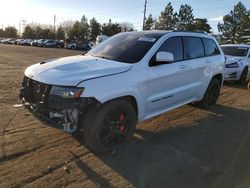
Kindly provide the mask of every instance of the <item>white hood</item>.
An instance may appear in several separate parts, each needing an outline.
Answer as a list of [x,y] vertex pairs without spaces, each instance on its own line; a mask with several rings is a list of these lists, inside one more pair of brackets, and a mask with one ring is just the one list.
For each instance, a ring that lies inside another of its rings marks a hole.
[[92,79],[97,77],[101,77],[124,72],[129,70],[132,65],[125,63],[118,62],[89,56],[78,55],[80,56],[73,56],[62,58],[57,59],[35,64],[28,67],[25,71],[25,75],[30,78],[37,81],[44,83],[53,85],[74,86],[78,85],[80,81],[81,82],[85,80]]
[[246,58],[247,57],[239,57],[235,56],[225,55],[226,57],[226,64],[230,64],[233,63],[238,62]]

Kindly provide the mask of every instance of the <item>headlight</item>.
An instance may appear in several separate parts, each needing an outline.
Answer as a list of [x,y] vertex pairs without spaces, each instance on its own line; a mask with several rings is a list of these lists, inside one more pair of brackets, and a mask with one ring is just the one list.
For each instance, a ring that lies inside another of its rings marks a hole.
[[65,98],[79,98],[81,95],[84,89],[84,88],[71,87],[67,87],[53,86],[50,92],[50,95],[54,95],[59,96]]
[[239,68],[239,66],[240,66],[238,62],[233,62],[235,63],[227,64],[224,66],[227,68]]

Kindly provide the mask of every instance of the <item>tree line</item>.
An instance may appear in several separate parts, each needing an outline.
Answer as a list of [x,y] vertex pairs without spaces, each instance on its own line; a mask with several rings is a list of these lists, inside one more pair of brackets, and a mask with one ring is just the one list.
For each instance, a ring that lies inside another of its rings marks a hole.
[[[62,22],[56,29],[50,25],[42,25],[33,23],[26,25],[22,34],[23,38],[39,39],[40,38],[48,38],[62,40],[78,40],[85,41],[89,40],[94,41],[98,35],[103,34],[109,36],[122,32],[131,31],[135,30],[134,25],[128,22],[114,23],[110,19],[107,23],[101,24],[93,17],[89,22],[84,14],[81,19],[82,20],[74,21],[70,20]],[[153,18],[152,13],[146,18],[143,30],[169,30],[192,31],[211,33],[211,28],[206,18],[197,18],[194,16],[192,7],[187,4],[182,4],[176,13],[171,3],[168,4],[160,14],[158,18]],[[220,34],[222,43],[250,43],[250,10],[247,9],[242,2],[238,2],[233,8],[230,13],[224,16],[222,22],[218,24],[219,36]],[[18,37],[17,30],[16,28],[11,26],[0,30],[0,37],[5,37],[14,38]]]

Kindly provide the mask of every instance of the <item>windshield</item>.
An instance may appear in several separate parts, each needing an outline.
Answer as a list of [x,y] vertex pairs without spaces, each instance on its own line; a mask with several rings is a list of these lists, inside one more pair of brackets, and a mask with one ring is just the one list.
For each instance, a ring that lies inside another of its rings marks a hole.
[[156,33],[134,32],[126,32],[128,33],[124,33],[116,35],[106,40],[91,50],[91,51],[87,54],[95,57],[99,57],[121,62],[130,63],[135,63],[141,60],[149,50],[155,43],[164,33]]
[[222,51],[223,50],[225,55],[236,56],[242,57],[247,56],[248,50],[250,48],[246,47],[238,47],[234,46],[236,47],[230,46],[232,47],[224,47],[226,46],[222,47]]

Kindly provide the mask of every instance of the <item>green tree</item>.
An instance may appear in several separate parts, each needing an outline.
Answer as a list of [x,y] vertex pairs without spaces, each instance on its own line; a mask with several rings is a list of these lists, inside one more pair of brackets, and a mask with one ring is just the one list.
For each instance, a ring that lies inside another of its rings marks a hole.
[[95,18],[92,18],[90,21],[90,39],[91,41],[95,41],[97,36],[100,35],[101,31],[101,27],[100,22],[99,24]]
[[239,2],[239,3],[235,5],[233,10],[231,10],[229,14],[225,15],[223,18],[223,23],[219,23],[218,25],[218,29],[219,31],[222,35],[222,42],[225,43],[243,43],[247,40],[246,39],[244,35],[246,35],[249,28],[249,14],[246,8],[242,2]]
[[211,30],[210,24],[209,26],[207,19],[203,18],[196,18],[195,17],[194,22],[192,26],[190,26],[190,31],[196,31],[200,32],[211,33],[210,29]]
[[36,37],[36,32],[35,31],[31,26],[27,25],[25,28],[23,33],[22,34],[23,38],[30,39],[35,39]]
[[63,28],[65,32],[66,38],[68,38],[72,29],[74,24],[75,24],[76,21],[68,20],[63,22],[62,21],[61,25]]
[[243,29],[242,33],[242,37],[243,43],[250,44],[250,10],[248,10],[241,24]]
[[177,16],[177,29],[180,30],[184,31],[188,30],[186,31],[192,30],[193,25],[192,27],[192,25],[194,20],[193,10],[191,6],[187,4],[183,5],[182,4],[179,10],[179,12]]
[[146,19],[145,21],[144,30],[152,30],[154,26],[154,20],[152,16],[152,14],[150,14]]
[[72,40],[72,39],[75,40],[86,41],[88,36],[88,31],[87,33],[86,29],[82,23],[78,21],[76,21],[71,30],[69,34],[69,39]]
[[117,23],[112,23],[110,19],[109,22],[110,23],[104,24],[102,26],[102,34],[109,36],[111,36],[121,32],[122,30],[121,31],[121,26]]
[[90,39],[89,38],[89,34],[90,34],[89,30],[89,26],[88,21],[85,15],[83,15],[81,19],[82,31],[81,39],[86,40]]
[[44,28],[46,29],[42,29],[41,37],[39,38],[48,39],[52,39],[54,36],[54,34],[52,30],[48,28]]
[[174,10],[171,3],[168,3],[164,10],[164,11],[161,12],[159,17],[158,22],[156,25],[156,29],[161,30],[174,30],[176,27],[176,16],[177,16],[175,12],[174,14]]
[[61,27],[63,26],[59,26],[56,32],[56,39],[60,40],[64,40],[65,38],[65,32],[63,28]]
[[5,37],[5,33],[3,29],[0,29],[0,37]]
[[6,26],[4,33],[5,31],[5,37],[10,38],[16,38],[18,36],[17,31],[17,29],[15,27],[11,26],[7,27]]
[[34,26],[34,30],[36,35],[36,38],[39,39],[43,38],[43,28],[42,30],[41,26],[37,25],[38,26]]
[[132,23],[126,22],[123,22],[119,23],[119,24],[123,33],[124,32],[134,31],[134,25]]

